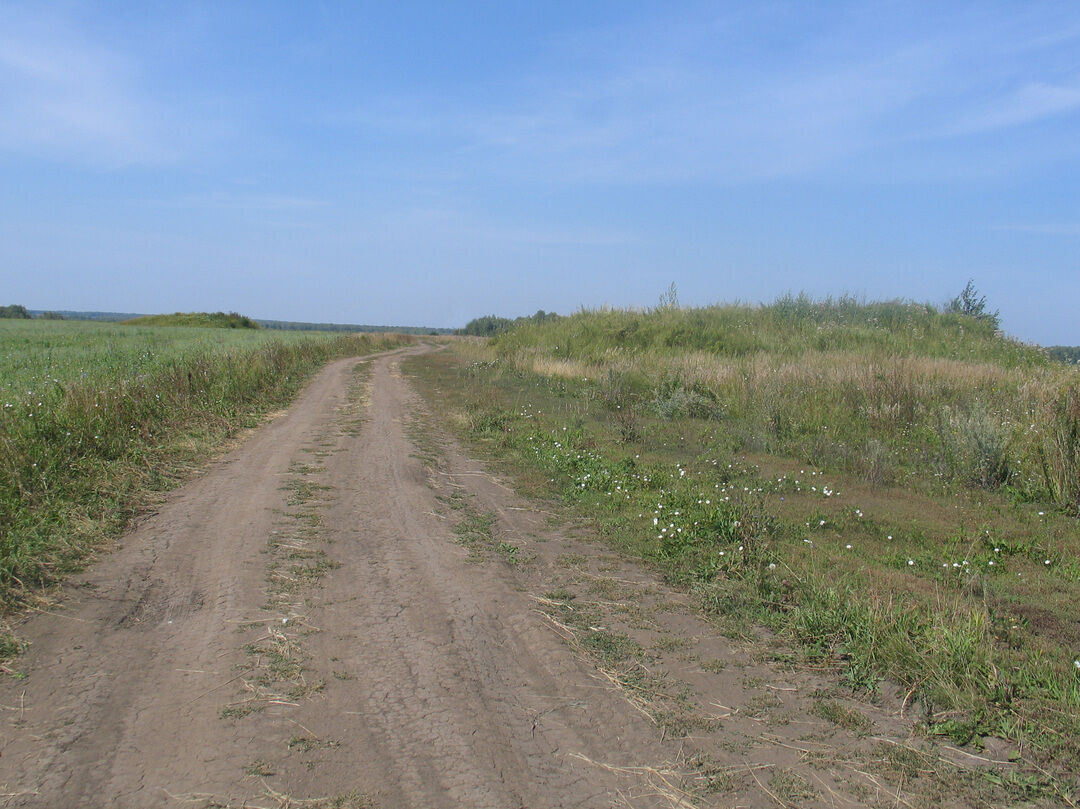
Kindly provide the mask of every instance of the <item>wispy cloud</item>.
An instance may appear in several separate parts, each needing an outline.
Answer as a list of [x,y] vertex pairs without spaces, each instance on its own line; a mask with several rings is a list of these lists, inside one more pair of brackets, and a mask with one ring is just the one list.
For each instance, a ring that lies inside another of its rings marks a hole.
[[324,208],[330,203],[326,200],[312,197],[270,193],[236,193],[220,191],[206,194],[184,196],[168,201],[169,205],[207,209],[235,211],[291,212]]
[[906,53],[842,66],[809,67],[795,75],[765,74],[751,79],[730,77],[709,65],[685,66],[651,63],[643,55],[635,65],[615,65],[600,72],[567,80],[547,80],[521,90],[512,101],[464,108],[449,100],[395,98],[372,104],[353,121],[360,126],[423,140],[427,136],[458,145],[455,153],[474,168],[503,176],[626,183],[708,180],[737,181],[795,175],[818,169],[865,147],[875,137],[874,126],[913,98],[919,90],[903,67]]
[[1029,124],[1080,110],[1080,85],[1058,85],[1037,82],[1027,84],[1010,92],[982,109],[971,113],[954,124],[952,132],[959,135],[973,134]]
[[468,204],[459,199],[439,205],[406,207],[370,214],[351,224],[349,232],[373,242],[415,241],[418,234],[424,234],[425,239],[450,244],[474,246],[478,244],[523,247],[565,246],[580,247],[612,247],[640,245],[647,240],[643,235],[624,228],[614,228],[585,223],[578,225],[555,222],[534,221],[523,223],[510,216],[501,216],[471,210]]
[[1010,232],[1016,232],[1043,235],[1065,236],[1070,237],[1080,236],[1080,222],[1044,222],[1042,223],[1011,223],[998,226],[994,230]]
[[[882,3],[873,14],[821,14],[812,21],[777,17],[776,7],[763,5],[758,12],[700,13],[692,24],[682,15],[577,37],[548,54],[546,63],[532,74],[509,80],[502,101],[402,96],[370,103],[363,125],[459,145],[453,155],[474,170],[515,178],[624,183],[697,181],[740,182],[850,170],[859,161],[879,161],[887,170],[890,153],[901,148],[906,159],[927,144],[1014,128],[1074,113],[1080,106],[1080,83],[1061,77],[1076,42],[1076,30],[1047,38],[1045,20],[1026,23],[1023,40],[1012,34],[1019,25],[1006,7],[971,14],[946,12],[947,18],[917,28],[907,27],[896,7]],[[950,172],[950,161],[928,154],[934,171]],[[762,57],[756,62],[748,47],[760,48]],[[1040,159],[1040,149],[1030,149],[1028,159]],[[799,45],[785,49],[785,36]]]
[[175,151],[170,147],[162,125],[162,110],[134,90],[130,68],[122,56],[92,43],[66,26],[65,22],[47,14],[40,17],[8,13],[0,30],[0,150],[112,167],[129,163],[169,161]]

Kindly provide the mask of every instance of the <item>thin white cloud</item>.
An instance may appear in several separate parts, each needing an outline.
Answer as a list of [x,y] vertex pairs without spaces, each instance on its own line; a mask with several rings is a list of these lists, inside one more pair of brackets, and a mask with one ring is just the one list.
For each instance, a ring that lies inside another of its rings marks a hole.
[[[710,65],[674,67],[660,65],[617,66],[605,74],[557,84],[523,96],[521,101],[498,110],[449,111],[438,130],[459,132],[477,156],[501,173],[625,183],[697,180],[739,181],[797,175],[824,168],[875,143],[881,123],[918,97],[920,67],[907,52],[842,64],[735,78]],[[424,116],[430,116],[431,106],[424,104]]]
[[329,204],[328,200],[287,194],[214,192],[206,194],[184,196],[168,202],[168,204],[183,207],[236,211],[290,212],[323,208]]
[[998,226],[994,229],[1001,231],[1016,232],[1043,235],[1068,236],[1080,236],[1080,222],[1046,222],[1042,223],[1012,223]]
[[1033,82],[1018,88],[979,111],[971,114],[954,125],[952,132],[959,135],[975,134],[1033,123],[1080,110],[1080,85],[1056,85],[1039,82]]
[[109,167],[140,162],[162,162],[174,156],[163,131],[161,111],[137,94],[130,76],[131,70],[120,55],[90,43],[54,18],[27,18],[9,14],[0,33],[0,150]]
[[[682,14],[648,23],[648,34],[627,25],[564,42],[531,74],[509,79],[501,101],[414,96],[372,101],[356,123],[370,131],[401,132],[421,143],[429,138],[453,144],[453,158],[471,170],[509,179],[554,179],[565,182],[741,182],[867,167],[873,176],[920,154],[919,163],[941,177],[965,170],[960,161],[946,159],[926,145],[1056,118],[1080,108],[1080,85],[1061,80],[1060,66],[1071,63],[1072,33],[1046,38],[1046,20],[1025,21],[1022,40],[1010,35],[1019,24],[1007,10],[973,14],[945,10],[939,24],[906,29],[887,3],[872,13],[815,19],[802,30],[799,20],[776,20],[776,8],[751,14],[743,8],[729,25],[703,14],[691,25]],[[1054,159],[1057,150],[1021,149],[1026,161]],[[787,34],[769,31],[774,24],[788,24]],[[786,50],[778,43],[790,36],[794,45]],[[1001,170],[997,162],[978,171]]]
[[527,247],[546,246],[611,247],[643,244],[645,240],[642,234],[623,229],[584,224],[578,226],[537,222],[519,223],[510,218],[470,211],[467,204],[457,199],[440,205],[409,207],[385,211],[354,222],[348,231],[368,241],[414,241],[420,232],[428,239],[437,239],[444,243],[461,245],[496,244]]

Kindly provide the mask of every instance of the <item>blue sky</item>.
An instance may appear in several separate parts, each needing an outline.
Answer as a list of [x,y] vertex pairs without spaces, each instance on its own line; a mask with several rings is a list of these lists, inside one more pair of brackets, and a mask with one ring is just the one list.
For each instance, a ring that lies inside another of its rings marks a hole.
[[5,300],[37,308],[154,312],[226,309],[276,319],[453,326],[479,315],[652,304],[675,281],[683,304],[768,301],[787,291],[943,302],[973,277],[1012,335],[1042,344],[1080,344],[1080,6],[1074,2],[654,3],[614,2],[369,3],[359,2],[11,3],[0,0],[0,289]]

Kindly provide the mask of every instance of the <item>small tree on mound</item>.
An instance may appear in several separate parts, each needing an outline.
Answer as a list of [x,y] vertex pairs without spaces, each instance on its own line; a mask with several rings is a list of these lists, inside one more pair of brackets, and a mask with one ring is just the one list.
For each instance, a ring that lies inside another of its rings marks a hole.
[[960,295],[950,301],[945,308],[945,312],[968,316],[980,321],[990,323],[996,329],[999,324],[999,310],[988,311],[986,297],[980,294],[974,285],[973,280],[969,280]]

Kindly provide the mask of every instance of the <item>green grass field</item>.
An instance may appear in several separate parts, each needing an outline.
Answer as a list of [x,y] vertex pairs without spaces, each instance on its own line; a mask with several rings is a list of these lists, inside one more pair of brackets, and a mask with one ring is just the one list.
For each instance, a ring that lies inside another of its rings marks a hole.
[[1080,741],[1080,632],[1074,616],[1080,599],[1080,533],[1077,520],[1080,419],[1080,375],[1033,348],[1006,339],[977,320],[916,305],[799,301],[768,307],[660,308],[651,312],[588,311],[541,325],[524,324],[491,341],[458,341],[450,352],[411,360],[407,366],[430,396],[437,396],[449,422],[534,491],[561,499],[570,515],[589,522],[616,547],[647,560],[670,581],[694,592],[722,631],[753,637],[764,626],[783,642],[776,654],[788,664],[825,668],[859,691],[871,692],[882,679],[898,685],[926,734],[977,748],[990,736],[1008,740],[1025,760],[1033,795],[1071,802],[1078,786],[1071,753]]
[[[254,348],[265,344],[271,337],[264,333],[243,329],[231,329],[147,326],[86,321],[0,320],[0,397],[7,403],[43,386],[87,379],[104,384],[152,373],[193,353],[217,353]],[[274,333],[272,338],[286,344],[297,343],[312,337],[301,334]]]
[[286,403],[317,368],[330,359],[389,348],[415,339],[396,335],[329,335],[314,333],[271,333],[251,329],[166,327],[62,321],[0,319],[0,608],[30,599],[82,562],[102,541],[116,534],[157,492],[170,487],[239,428],[255,424],[261,415]]

